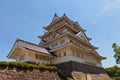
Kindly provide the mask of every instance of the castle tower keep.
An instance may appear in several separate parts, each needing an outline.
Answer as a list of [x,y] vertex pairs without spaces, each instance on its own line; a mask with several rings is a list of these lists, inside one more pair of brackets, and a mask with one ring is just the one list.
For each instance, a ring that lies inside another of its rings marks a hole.
[[56,56],[51,60],[51,64],[55,64],[71,61],[79,62],[82,63],[92,65],[101,67],[101,60],[105,59],[105,57],[100,56],[96,51],[97,47],[93,46],[90,42],[91,38],[88,37],[85,33],[86,30],[85,30],[80,26],[78,22],[75,22],[69,19],[65,14],[61,17],[60,17],[55,14],[53,19],[51,23],[47,26],[43,28],[47,31],[44,35],[40,36],[38,36],[41,40],[40,44],[39,44],[40,46],[45,48],[49,50],[48,51],[54,55]]

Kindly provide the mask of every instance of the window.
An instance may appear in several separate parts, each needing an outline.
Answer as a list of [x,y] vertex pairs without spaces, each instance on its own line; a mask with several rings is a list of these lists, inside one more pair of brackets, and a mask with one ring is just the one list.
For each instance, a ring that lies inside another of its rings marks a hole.
[[36,55],[36,59],[42,60],[46,60],[49,61],[49,57],[44,56],[37,54]]
[[53,36],[54,35],[50,36],[50,39],[54,38],[53,37]]
[[54,46],[54,44],[52,44],[51,47],[52,49]]
[[47,61],[51,60],[49,59],[51,58],[47,57]]
[[80,58],[80,54],[78,53],[76,53],[78,58],[79,56]]
[[56,42],[55,45],[56,47],[58,44],[58,42]]
[[65,43],[65,40],[61,40],[63,41],[60,41],[60,45],[61,44]]
[[58,33],[56,33],[55,37],[57,37],[61,34]]
[[79,46],[82,47],[81,43]]
[[48,48],[51,48],[51,46],[48,46]]
[[85,55],[81,54],[81,58],[84,58],[84,56]]
[[67,29],[65,29],[64,28],[63,33],[67,32]]
[[37,58],[35,59],[39,59],[39,55],[37,53],[35,57]]
[[60,34],[61,34],[64,32],[62,31],[57,32]]
[[25,58],[25,54],[21,55],[19,60],[24,60]]
[[61,53],[59,53],[58,56],[61,57]]
[[43,60],[43,56],[39,55],[39,59],[42,60]]
[[92,63],[97,63],[97,61],[96,57],[90,54],[87,54],[86,59],[88,61]]
[[73,52],[73,57],[75,54],[73,50]]
[[63,55],[66,56],[66,52],[64,52]]
[[76,56],[76,52],[74,51],[73,50],[73,55]]

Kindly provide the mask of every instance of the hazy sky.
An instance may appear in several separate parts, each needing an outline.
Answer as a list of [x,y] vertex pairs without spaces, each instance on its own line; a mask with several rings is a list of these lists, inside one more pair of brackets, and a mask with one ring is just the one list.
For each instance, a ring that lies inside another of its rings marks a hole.
[[102,60],[103,66],[103,67],[107,67],[115,65],[115,61],[113,57],[114,53],[112,47],[112,43],[115,42],[119,44],[120,46],[120,0],[0,0],[0,61],[6,60],[8,61],[12,60],[6,57],[7,55],[10,51],[16,39],[18,38],[31,42],[38,44],[41,41],[36,37],[43,34],[44,32],[43,28],[41,27],[47,26],[51,21],[55,13],[57,13],[58,16],[62,16],[65,12],[67,16],[74,21],[78,21],[79,23],[82,27],[83,28],[87,30],[86,33],[91,39],[92,37],[91,43],[95,46],[100,48],[96,51],[98,51],[100,55],[107,57],[107,59],[103,61]]

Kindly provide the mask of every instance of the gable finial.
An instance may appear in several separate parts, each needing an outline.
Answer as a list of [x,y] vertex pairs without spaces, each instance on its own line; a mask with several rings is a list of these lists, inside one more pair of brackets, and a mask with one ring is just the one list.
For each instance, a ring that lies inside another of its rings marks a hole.
[[18,36],[16,40],[18,41],[19,40]]
[[62,17],[64,17],[68,18],[66,14],[64,13]]
[[63,15],[64,16],[66,16],[65,12]]
[[55,12],[54,16],[57,16],[57,13]]

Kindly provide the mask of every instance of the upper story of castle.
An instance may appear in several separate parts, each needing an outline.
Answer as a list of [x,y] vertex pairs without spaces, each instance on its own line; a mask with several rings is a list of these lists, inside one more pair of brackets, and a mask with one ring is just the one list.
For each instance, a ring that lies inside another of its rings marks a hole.
[[78,22],[75,22],[70,19],[65,15],[67,14],[65,14],[61,17],[57,16],[57,14],[55,14],[52,21],[51,22],[48,26],[44,27],[43,27],[47,32],[41,36],[39,36],[37,37],[41,39],[40,45],[39,43],[40,46],[52,49],[56,48],[60,46],[61,46],[61,43],[63,46],[63,43],[66,44],[71,42],[77,45],[87,49],[91,49],[93,50],[97,49],[97,48],[93,46],[90,42],[91,38],[88,37],[85,33],[86,30],[85,30],[80,26]]

